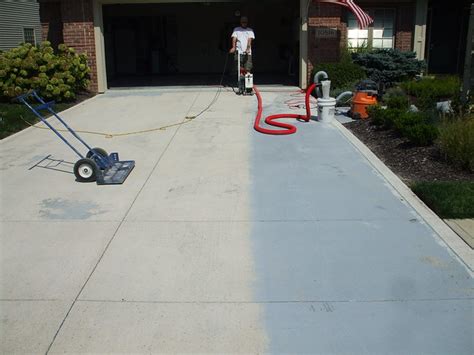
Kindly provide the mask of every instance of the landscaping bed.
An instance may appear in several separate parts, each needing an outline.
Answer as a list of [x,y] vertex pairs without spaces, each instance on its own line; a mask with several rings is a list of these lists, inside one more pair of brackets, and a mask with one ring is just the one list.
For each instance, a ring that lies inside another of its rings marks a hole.
[[421,181],[427,182],[446,181],[474,181],[474,174],[462,169],[453,166],[443,159],[436,145],[424,146],[416,146],[411,144],[408,139],[400,136],[392,130],[385,130],[371,124],[369,120],[358,120],[344,124],[349,129],[363,142],[388,166],[408,185]]
[[[61,44],[54,49],[50,42],[46,41],[36,46],[28,43],[24,43],[15,48],[5,51],[0,51],[0,140],[21,130],[38,121],[37,117],[26,107],[18,103],[14,98],[34,90],[46,101],[54,101],[58,104],[54,108],[57,113],[74,105],[94,95],[87,92],[90,81],[90,70],[87,57],[84,53],[79,54],[73,49]],[[47,114],[47,110],[42,113]]]
[[[0,102],[0,140],[24,129],[38,122],[39,120],[25,105],[17,103]],[[87,92],[83,92],[76,95],[75,100],[65,103],[57,103],[53,108],[56,112],[60,112],[78,104],[83,101],[94,96],[94,94]],[[50,116],[48,111],[43,111],[43,114],[46,114],[46,117]]]
[[358,120],[343,124],[366,145],[395,173],[412,189],[414,193],[428,205],[441,218],[461,219],[466,218],[474,218],[474,174],[466,170],[454,166],[443,158],[437,145],[421,146],[415,146],[406,138],[402,137],[392,130],[385,130],[371,124],[369,120]]

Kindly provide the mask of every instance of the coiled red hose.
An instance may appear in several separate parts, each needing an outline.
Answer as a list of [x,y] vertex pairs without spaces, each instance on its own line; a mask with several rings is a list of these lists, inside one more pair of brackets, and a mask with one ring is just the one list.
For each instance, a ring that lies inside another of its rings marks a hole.
[[275,120],[286,118],[293,118],[298,120],[302,120],[308,122],[311,117],[311,105],[310,100],[312,91],[313,91],[317,84],[315,82],[307,89],[305,97],[306,115],[294,114],[278,114],[269,116],[264,119],[265,123],[271,126],[282,128],[277,130],[273,129],[264,128],[260,126],[260,122],[262,117],[263,108],[262,103],[262,98],[259,91],[257,87],[254,86],[254,90],[258,101],[258,110],[256,118],[254,124],[254,129],[261,133],[272,135],[288,135],[293,134],[298,130],[295,126],[286,123],[278,122]]

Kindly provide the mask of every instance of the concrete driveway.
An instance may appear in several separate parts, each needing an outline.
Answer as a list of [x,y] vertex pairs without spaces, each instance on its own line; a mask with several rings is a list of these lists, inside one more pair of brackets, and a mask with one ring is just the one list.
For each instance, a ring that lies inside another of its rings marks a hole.
[[[119,152],[123,159],[135,159],[138,164],[124,185],[116,186],[76,183],[66,164],[54,167],[67,172],[37,167],[27,170],[50,153],[53,158],[74,162],[76,157],[49,131],[31,128],[1,142],[1,220],[0,347],[2,353],[280,353],[392,354],[396,353],[469,354],[473,352],[473,305],[474,287],[469,270],[434,232],[333,124],[299,123],[296,135],[279,137],[261,135],[251,130],[256,106],[254,97],[238,97],[226,91],[208,113],[189,123],[153,133],[112,138],[83,135],[92,145]],[[133,131],[177,123],[205,107],[215,94],[212,90],[158,90],[110,91],[63,113],[68,122],[77,129],[112,132]],[[287,112],[288,92],[263,92],[267,113]]]

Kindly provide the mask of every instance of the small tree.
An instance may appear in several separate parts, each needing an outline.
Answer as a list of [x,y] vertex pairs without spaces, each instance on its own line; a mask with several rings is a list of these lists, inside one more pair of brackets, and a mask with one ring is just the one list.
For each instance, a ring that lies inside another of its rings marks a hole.
[[376,49],[368,52],[354,53],[352,54],[354,62],[364,68],[367,75],[372,81],[384,83],[387,87],[393,86],[395,83],[414,78],[415,76],[420,74],[425,68],[425,63],[417,59],[415,52],[403,52],[397,49]]
[[325,71],[328,75],[331,81],[331,85],[332,89],[343,89],[353,85],[357,82],[361,80],[367,78],[364,69],[360,66],[354,63],[351,57],[351,54],[347,51],[343,51],[339,62],[331,63],[320,63],[314,66],[312,73],[312,77],[319,71]]

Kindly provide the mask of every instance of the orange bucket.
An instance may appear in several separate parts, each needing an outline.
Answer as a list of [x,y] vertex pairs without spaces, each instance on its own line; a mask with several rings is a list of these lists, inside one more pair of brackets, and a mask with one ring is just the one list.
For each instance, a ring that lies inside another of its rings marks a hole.
[[352,100],[351,114],[352,118],[357,119],[366,119],[369,117],[367,111],[367,107],[373,105],[377,105],[377,99],[375,94],[371,92],[357,91],[354,96]]

